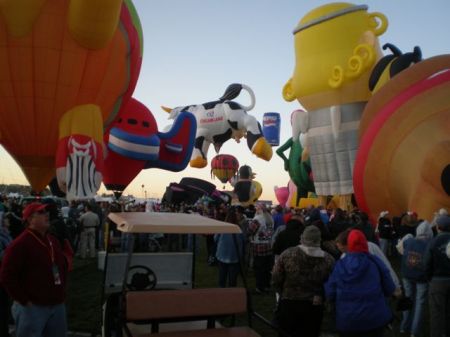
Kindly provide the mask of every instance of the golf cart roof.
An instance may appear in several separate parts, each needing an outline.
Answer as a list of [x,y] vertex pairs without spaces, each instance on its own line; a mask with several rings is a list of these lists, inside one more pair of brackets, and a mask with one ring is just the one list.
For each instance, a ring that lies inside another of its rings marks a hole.
[[123,212],[121,213],[111,213],[107,216],[117,224],[118,230],[128,233],[162,233],[185,234],[205,234],[228,233],[241,233],[239,226],[229,223],[209,218],[195,214],[180,213],[150,212]]

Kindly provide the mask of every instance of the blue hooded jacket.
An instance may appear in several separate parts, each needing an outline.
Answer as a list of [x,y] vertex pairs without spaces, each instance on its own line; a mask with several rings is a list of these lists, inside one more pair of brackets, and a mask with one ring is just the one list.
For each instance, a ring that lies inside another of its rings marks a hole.
[[[217,245],[216,256],[219,261],[225,263],[239,263],[239,256],[233,238],[233,234],[215,234],[214,239]],[[244,238],[243,234],[239,233],[241,234],[236,234],[237,243],[239,248],[239,253],[243,257]]]
[[368,331],[382,327],[388,324],[392,319],[392,312],[386,301],[385,297],[391,296],[395,290],[395,286],[387,268],[381,260],[377,257],[368,253],[358,252],[353,253],[348,253],[336,263],[335,267],[328,281],[325,285],[325,292],[328,299],[335,302],[336,306],[336,327],[339,332],[349,332]]

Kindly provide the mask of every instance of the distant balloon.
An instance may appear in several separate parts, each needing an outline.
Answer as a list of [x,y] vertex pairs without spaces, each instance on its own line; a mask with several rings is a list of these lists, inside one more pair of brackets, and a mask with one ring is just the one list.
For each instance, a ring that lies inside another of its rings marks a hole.
[[278,146],[280,142],[280,133],[281,121],[280,114],[275,112],[268,112],[263,115],[263,134],[267,141],[269,145],[274,146]]
[[255,174],[252,170],[250,166],[244,165],[239,168],[239,176],[238,180],[235,184],[233,193],[237,196],[238,202],[241,206],[246,207],[253,204],[258,200],[262,193],[262,187],[259,182],[254,180]]
[[289,191],[288,187],[281,187],[275,186],[274,189],[276,198],[280,206],[285,207],[289,196]]
[[231,178],[235,176],[239,167],[239,162],[234,156],[225,154],[221,154],[214,157],[211,162],[211,173],[219,179],[224,184],[230,180]]

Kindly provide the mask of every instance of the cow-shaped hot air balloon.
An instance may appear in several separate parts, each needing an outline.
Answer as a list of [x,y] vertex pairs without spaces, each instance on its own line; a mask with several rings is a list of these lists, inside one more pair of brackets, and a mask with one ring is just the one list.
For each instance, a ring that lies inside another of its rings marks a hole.
[[[195,115],[197,122],[197,130],[194,150],[192,156],[190,163],[190,167],[201,168],[207,166],[207,155],[210,144],[213,144],[216,151],[218,153],[223,144],[230,139],[235,139],[238,143],[242,137],[246,137],[248,146],[252,153],[258,157],[268,161],[272,158],[272,148],[267,142],[263,135],[260,123],[252,116],[246,113],[255,107],[255,96],[252,89],[246,85],[236,83],[228,86],[224,94],[219,100],[206,103],[184,106],[173,108],[162,107],[165,111],[169,112],[169,118],[174,119],[181,111],[188,111]],[[246,90],[249,94],[251,98],[251,104],[247,107],[231,100],[238,96],[242,89]]]

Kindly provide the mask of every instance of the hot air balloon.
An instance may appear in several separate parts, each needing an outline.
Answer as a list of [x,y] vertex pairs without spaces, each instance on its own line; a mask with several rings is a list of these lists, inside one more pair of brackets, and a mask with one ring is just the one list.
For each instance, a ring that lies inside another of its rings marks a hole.
[[211,173],[219,179],[224,184],[230,180],[231,178],[235,176],[237,171],[239,167],[239,162],[234,156],[225,154],[221,154],[214,157],[211,162]]
[[322,205],[326,206],[328,195],[340,195],[340,208],[348,210],[352,209],[351,198],[353,191],[353,168],[355,156],[358,149],[358,126],[366,103],[372,95],[367,84],[373,68],[382,55],[378,39],[386,30],[388,23],[386,17],[380,13],[368,13],[368,6],[340,2],[323,5],[312,10],[301,19],[294,30],[296,65],[292,76],[283,88],[283,97],[288,101],[297,100],[307,111],[300,114],[295,118],[300,119],[301,133],[307,133],[307,141],[310,153],[311,166],[314,177],[314,187]]
[[355,159],[354,180],[355,194],[359,208],[365,211],[375,220],[381,211],[386,210],[393,214],[399,214],[407,210],[415,210],[421,218],[431,221],[439,208],[450,208],[450,100],[448,94],[450,87],[450,55],[439,55],[422,61],[404,70],[388,81],[371,99],[365,109],[360,127],[360,148]]
[[[195,115],[197,122],[197,131],[194,150],[190,162],[190,167],[202,168],[207,166],[207,155],[210,144],[213,144],[217,154],[225,142],[232,138],[239,143],[242,137],[246,137],[248,147],[255,156],[268,161],[272,158],[272,149],[263,136],[260,123],[254,117],[247,113],[255,107],[255,96],[252,89],[244,84],[235,83],[228,86],[224,94],[219,100],[211,102],[177,107],[172,109],[167,107],[162,107],[165,111],[169,113],[169,119],[173,119],[183,111],[188,111]],[[244,106],[232,100],[238,96],[242,89],[247,91],[251,98],[251,102],[249,106]]]
[[[71,1],[9,1],[1,3],[0,30],[1,48],[0,71],[3,75],[0,96],[0,142],[19,165],[35,191],[42,191],[55,175],[55,157],[59,168],[58,181],[61,188],[66,189],[71,177],[84,184],[94,183],[91,192],[98,188],[102,177],[103,154],[102,143],[103,129],[115,119],[122,105],[131,97],[137,81],[142,59],[142,32],[138,17],[131,1],[113,0],[109,1],[89,0]],[[76,165],[68,165],[74,153],[85,153],[83,166],[86,170],[75,175],[67,172]],[[71,191],[76,197],[77,191]]]
[[262,193],[262,186],[259,182],[254,180],[256,173],[253,172],[250,166],[244,165],[239,168],[239,174],[237,182],[234,184],[234,188],[233,192],[237,199],[238,204],[244,207],[254,204],[258,200]]
[[[301,123],[301,119],[297,117],[303,113],[303,110],[294,110],[291,115],[292,137],[290,138],[276,150],[277,155],[284,160],[284,168],[289,174],[292,181],[296,186],[295,191],[296,189],[297,200],[294,201],[294,205],[298,204],[300,198],[307,197],[308,192],[314,192],[314,184],[311,178],[311,163],[305,147],[306,134],[300,132],[302,126]],[[288,157],[283,153],[289,149]]]
[[121,111],[119,117],[105,134],[104,141],[108,148],[108,154],[105,160],[104,175],[104,183],[107,189],[114,191],[115,195],[119,197],[128,184],[145,168],[156,167],[172,171],[181,171],[186,167],[191,156],[193,148],[196,125],[195,117],[191,113],[183,112],[177,117],[172,127],[165,133],[158,132],[156,120],[149,109],[144,105],[132,97]]
[[275,186],[274,189],[275,195],[278,202],[282,207],[285,207],[289,196],[289,190],[287,186],[283,187],[281,187]]

